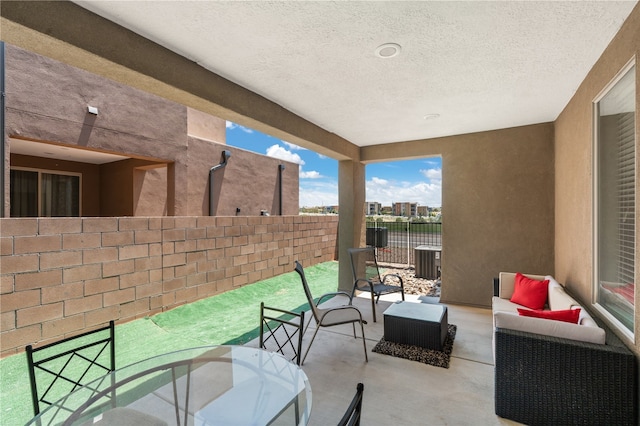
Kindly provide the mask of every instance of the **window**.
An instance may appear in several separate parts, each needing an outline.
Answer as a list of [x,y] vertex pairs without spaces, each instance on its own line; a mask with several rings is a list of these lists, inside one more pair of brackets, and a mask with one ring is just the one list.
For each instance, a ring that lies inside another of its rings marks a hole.
[[10,213],[11,217],[36,217],[40,216],[51,217],[80,217],[80,174],[63,174],[56,172],[14,168],[10,172],[10,192],[11,206]]
[[635,62],[631,62],[605,90],[595,103],[595,187],[595,271],[596,303],[615,322],[632,334],[634,330],[635,276],[636,194],[635,83]]

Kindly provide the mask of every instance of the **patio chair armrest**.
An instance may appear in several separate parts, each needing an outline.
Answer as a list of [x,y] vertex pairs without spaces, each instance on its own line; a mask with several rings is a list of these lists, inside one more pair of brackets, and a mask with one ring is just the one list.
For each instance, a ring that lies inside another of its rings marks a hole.
[[[362,318],[362,314],[360,310],[355,306],[351,305],[344,305],[338,307],[332,308],[326,312],[321,316],[320,320],[321,324],[323,320],[324,320],[325,316],[333,312],[343,310],[355,310],[358,314],[360,318],[360,320],[363,324],[367,324],[367,322]],[[352,321],[348,321],[346,322],[350,322]]]
[[384,284],[388,277],[396,277],[400,282],[400,286],[403,287],[403,281],[402,277],[398,274],[393,273],[391,274],[387,274],[383,276],[382,283]]
[[328,298],[330,298],[336,296],[344,296],[350,299],[351,301],[351,297],[347,292],[341,291],[337,291],[339,292],[334,292],[326,293],[320,296],[317,301],[316,306],[320,305],[321,304],[323,299]]

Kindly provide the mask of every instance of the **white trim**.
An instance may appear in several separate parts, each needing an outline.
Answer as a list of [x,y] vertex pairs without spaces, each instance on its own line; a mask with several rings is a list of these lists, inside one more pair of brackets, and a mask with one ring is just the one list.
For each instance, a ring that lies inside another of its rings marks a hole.
[[619,331],[627,338],[632,342],[635,343],[635,334],[630,330],[616,318],[605,308],[601,305],[595,302],[592,306],[597,312],[609,322]]
[[594,99],[593,102],[595,104],[601,101],[604,96],[617,84],[636,63],[636,59],[635,54],[612,79],[599,93]]
[[[626,337],[635,344],[636,313],[637,307],[634,302],[633,330],[631,330],[615,317],[603,306],[598,303],[599,297],[599,231],[598,227],[599,221],[598,209],[599,199],[599,165],[598,142],[600,114],[599,104],[602,100],[615,86],[636,64],[635,54],[604,88],[597,95],[592,102],[592,220],[592,251],[593,255],[592,262],[592,307]],[[638,123],[638,110],[636,101],[634,118],[635,122],[634,143],[636,152],[634,162],[634,170],[636,185],[635,194],[639,193],[637,187],[638,177],[638,139],[637,135]],[[637,82],[638,69],[634,74],[635,96],[637,98],[638,87]],[[638,223],[636,223],[635,240],[634,244],[637,250],[638,240]],[[638,199],[635,199],[635,217],[638,217]],[[634,259],[634,277],[636,276],[638,267]]]

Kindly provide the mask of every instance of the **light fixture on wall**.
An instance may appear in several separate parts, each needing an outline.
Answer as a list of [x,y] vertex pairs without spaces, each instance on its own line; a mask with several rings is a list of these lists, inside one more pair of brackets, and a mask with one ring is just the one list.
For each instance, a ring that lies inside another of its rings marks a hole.
[[95,107],[90,105],[88,106],[87,107],[88,113],[95,115],[98,115],[99,112],[97,107]]

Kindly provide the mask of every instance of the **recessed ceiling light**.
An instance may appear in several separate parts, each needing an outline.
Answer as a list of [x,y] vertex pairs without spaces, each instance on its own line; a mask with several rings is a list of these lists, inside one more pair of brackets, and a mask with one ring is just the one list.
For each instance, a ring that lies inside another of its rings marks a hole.
[[383,58],[391,58],[396,56],[400,53],[401,49],[401,45],[394,43],[386,43],[377,47],[375,51],[376,56]]
[[440,114],[434,113],[430,114],[428,114],[423,117],[424,120],[431,120],[436,119],[440,117]]

